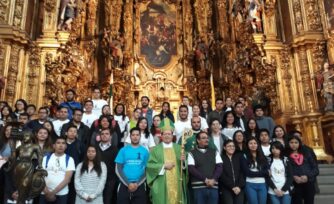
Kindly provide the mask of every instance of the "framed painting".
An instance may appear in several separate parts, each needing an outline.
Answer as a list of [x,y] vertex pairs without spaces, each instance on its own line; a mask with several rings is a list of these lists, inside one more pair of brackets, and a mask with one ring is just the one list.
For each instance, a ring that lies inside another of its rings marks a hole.
[[151,0],[141,4],[139,24],[140,28],[140,46],[139,44],[140,55],[150,67],[157,68],[163,68],[169,64],[174,56],[177,55],[177,41],[176,28],[177,16],[176,9],[174,4],[168,4],[161,0]]

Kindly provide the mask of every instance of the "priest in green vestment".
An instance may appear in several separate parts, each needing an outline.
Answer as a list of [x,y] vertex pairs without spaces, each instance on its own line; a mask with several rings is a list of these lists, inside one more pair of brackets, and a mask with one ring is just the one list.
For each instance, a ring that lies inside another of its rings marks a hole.
[[162,132],[162,143],[153,148],[151,152],[147,163],[146,172],[147,185],[151,188],[150,193],[151,200],[153,204],[187,204],[187,200],[186,196],[187,190],[186,182],[185,173],[183,169],[183,165],[185,158],[184,154],[181,153],[181,149],[180,145],[173,143],[173,132],[174,126],[172,122],[166,117],[160,124],[160,128]]

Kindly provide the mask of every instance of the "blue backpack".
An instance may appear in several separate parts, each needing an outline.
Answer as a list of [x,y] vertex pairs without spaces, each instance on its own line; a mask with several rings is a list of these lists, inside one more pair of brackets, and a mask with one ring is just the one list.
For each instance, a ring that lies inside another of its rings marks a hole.
[[[46,164],[45,169],[47,169],[48,165],[48,163],[53,153],[50,153],[46,155]],[[66,169],[67,167],[69,162],[70,156],[68,154],[64,154],[66,155],[65,161],[66,165]]]

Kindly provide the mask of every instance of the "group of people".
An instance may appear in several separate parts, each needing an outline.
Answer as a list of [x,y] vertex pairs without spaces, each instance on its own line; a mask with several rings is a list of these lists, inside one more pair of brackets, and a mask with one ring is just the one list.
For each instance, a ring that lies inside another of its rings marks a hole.
[[258,105],[251,107],[247,106],[244,97],[239,97],[235,103],[231,97],[215,100],[215,111],[211,109],[209,100],[204,100],[199,104],[190,105],[189,98],[184,96],[175,118],[168,102],[163,102],[160,113],[149,107],[150,99],[146,96],[141,97],[141,105],[134,109],[130,118],[126,115],[125,104],[117,104],[112,112],[107,102],[101,98],[100,90],[96,87],[92,93],[92,99],[81,104],[75,100],[75,90],[66,90],[66,101],[59,105],[55,115],[50,115],[49,107],[40,107],[35,115],[36,107],[28,104],[22,99],[16,100],[14,112],[6,102],[0,102],[1,116],[0,165],[1,199],[5,203],[16,203],[18,196],[17,186],[15,186],[15,172],[5,170],[13,153],[22,143],[11,135],[13,127],[24,132],[28,131],[34,133],[33,142],[39,146],[43,157],[41,165],[48,173],[45,179],[46,186],[39,197],[27,201],[27,203],[55,203],[59,204],[86,203],[117,203],[190,204],[216,203],[233,204],[290,204],[314,204],[316,177],[319,173],[316,157],[312,149],[302,143],[302,133],[294,129],[288,135],[284,127],[276,124],[272,118],[264,115],[263,108]]

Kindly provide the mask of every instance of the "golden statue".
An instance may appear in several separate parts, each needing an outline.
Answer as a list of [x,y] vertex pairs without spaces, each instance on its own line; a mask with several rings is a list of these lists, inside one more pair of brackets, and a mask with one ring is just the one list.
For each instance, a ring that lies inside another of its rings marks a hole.
[[[38,144],[33,144],[32,139],[33,135],[32,132],[23,132],[22,143],[15,151],[14,146],[11,156],[8,170],[13,172],[12,175],[15,181],[15,186],[18,191],[18,195],[17,204],[24,204],[26,200],[31,199],[39,195],[45,187],[45,181],[44,179],[47,175],[47,171],[42,168],[42,164],[43,156],[40,148]],[[35,162],[37,158],[38,165],[36,170]]]

